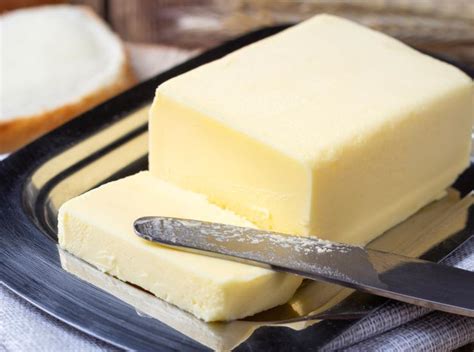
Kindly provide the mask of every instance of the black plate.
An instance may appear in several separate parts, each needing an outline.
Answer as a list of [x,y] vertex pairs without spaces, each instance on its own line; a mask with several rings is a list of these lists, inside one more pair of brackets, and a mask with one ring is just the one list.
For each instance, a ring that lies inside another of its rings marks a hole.
[[[149,104],[158,85],[170,78],[203,64],[221,57],[239,48],[278,32],[288,26],[277,26],[250,33],[209,51],[154,78],[112,99],[24,148],[0,163],[0,198],[2,202],[0,209],[0,277],[6,286],[36,306],[70,325],[119,347],[140,350],[208,350],[205,347],[156,320],[142,317],[128,304],[64,271],[61,266],[56,243],[56,211],[62,202],[98,185],[136,172],[147,168],[146,132],[147,128],[145,115],[131,113]],[[327,321],[301,331],[278,327],[265,327],[258,330],[244,343],[237,348],[242,351],[261,350],[315,349],[340,332],[352,322],[344,321],[334,322]],[[458,246],[467,238],[468,234],[460,233],[432,249],[425,257],[437,261]],[[474,189],[474,169],[472,165],[454,185],[464,194]],[[474,71],[463,69],[472,76]]]

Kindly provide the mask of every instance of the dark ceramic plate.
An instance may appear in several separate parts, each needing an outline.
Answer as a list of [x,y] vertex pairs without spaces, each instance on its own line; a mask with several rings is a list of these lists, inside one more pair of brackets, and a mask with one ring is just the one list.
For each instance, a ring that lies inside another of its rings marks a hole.
[[[6,286],[36,306],[70,325],[119,347],[138,350],[207,350],[207,348],[157,320],[137,314],[136,309],[112,295],[70,274],[62,269],[56,243],[56,215],[58,207],[66,200],[101,184],[147,168],[147,138],[146,107],[151,101],[157,86],[168,79],[203,64],[221,57],[241,47],[278,32],[287,26],[279,26],[256,31],[222,45],[168,71],[110,100],[24,148],[0,163],[0,198],[2,202],[0,209],[0,278]],[[350,325],[352,321],[325,321],[299,331],[281,327],[262,327],[236,349],[243,351],[260,350],[291,350],[316,349]],[[416,254],[431,260],[439,260],[460,245],[469,235],[473,216],[469,211],[462,228],[420,249]],[[454,186],[463,196],[474,189],[474,169],[472,165],[458,180]],[[358,304],[369,297],[352,294],[346,299]],[[375,242],[374,247],[383,247],[389,237],[382,235],[382,241]],[[407,250],[397,246],[398,252],[408,254]],[[474,72],[465,69],[472,77]],[[372,300],[378,304],[381,300]]]

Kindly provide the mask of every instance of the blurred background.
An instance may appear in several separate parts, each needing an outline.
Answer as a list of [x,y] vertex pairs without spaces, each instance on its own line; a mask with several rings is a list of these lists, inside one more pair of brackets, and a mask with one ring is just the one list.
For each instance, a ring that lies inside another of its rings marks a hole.
[[70,1],[26,0],[1,0],[0,11],[21,7],[49,3],[68,3],[88,5],[107,21],[110,25],[125,41],[137,43],[157,44],[189,50],[203,50],[241,33],[263,26],[267,26],[277,23],[288,23],[300,21],[317,13],[326,12],[351,18],[396,37],[417,48],[451,58],[468,65],[474,66],[474,0],[298,0],[294,1],[270,0],[74,0]]

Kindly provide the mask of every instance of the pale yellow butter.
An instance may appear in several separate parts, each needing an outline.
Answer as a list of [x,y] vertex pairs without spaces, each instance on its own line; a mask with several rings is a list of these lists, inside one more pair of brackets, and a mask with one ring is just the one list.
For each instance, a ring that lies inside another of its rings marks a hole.
[[109,183],[66,202],[59,210],[59,243],[61,247],[110,274],[141,287],[206,321],[230,320],[248,316],[286,302],[293,294],[301,282],[301,278],[260,268],[204,256],[169,249],[143,240],[134,234],[133,221],[141,216],[154,215],[188,218],[225,223],[241,226],[253,226],[251,223],[232,213],[209,203],[204,196],[180,189],[156,178],[147,171],[113,182]]
[[473,114],[472,80],[456,68],[422,54],[390,37],[337,17],[319,15],[299,25],[166,82],[159,87],[150,114],[150,169],[152,173],[181,187],[205,194],[217,205],[233,210],[263,228],[295,234],[310,234],[337,241],[365,243],[441,195],[469,163],[470,137]]

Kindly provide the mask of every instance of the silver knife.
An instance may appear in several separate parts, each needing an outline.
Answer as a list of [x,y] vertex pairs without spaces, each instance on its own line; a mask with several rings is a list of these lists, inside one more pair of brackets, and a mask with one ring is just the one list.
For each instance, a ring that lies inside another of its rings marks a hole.
[[299,275],[310,279],[330,282],[362,291],[416,305],[466,316],[474,317],[474,273],[464,270],[444,265],[357,246],[332,242],[312,237],[293,236],[250,228],[193,220],[163,217],[144,217],[134,221],[134,228],[137,235],[145,239],[178,249]]

